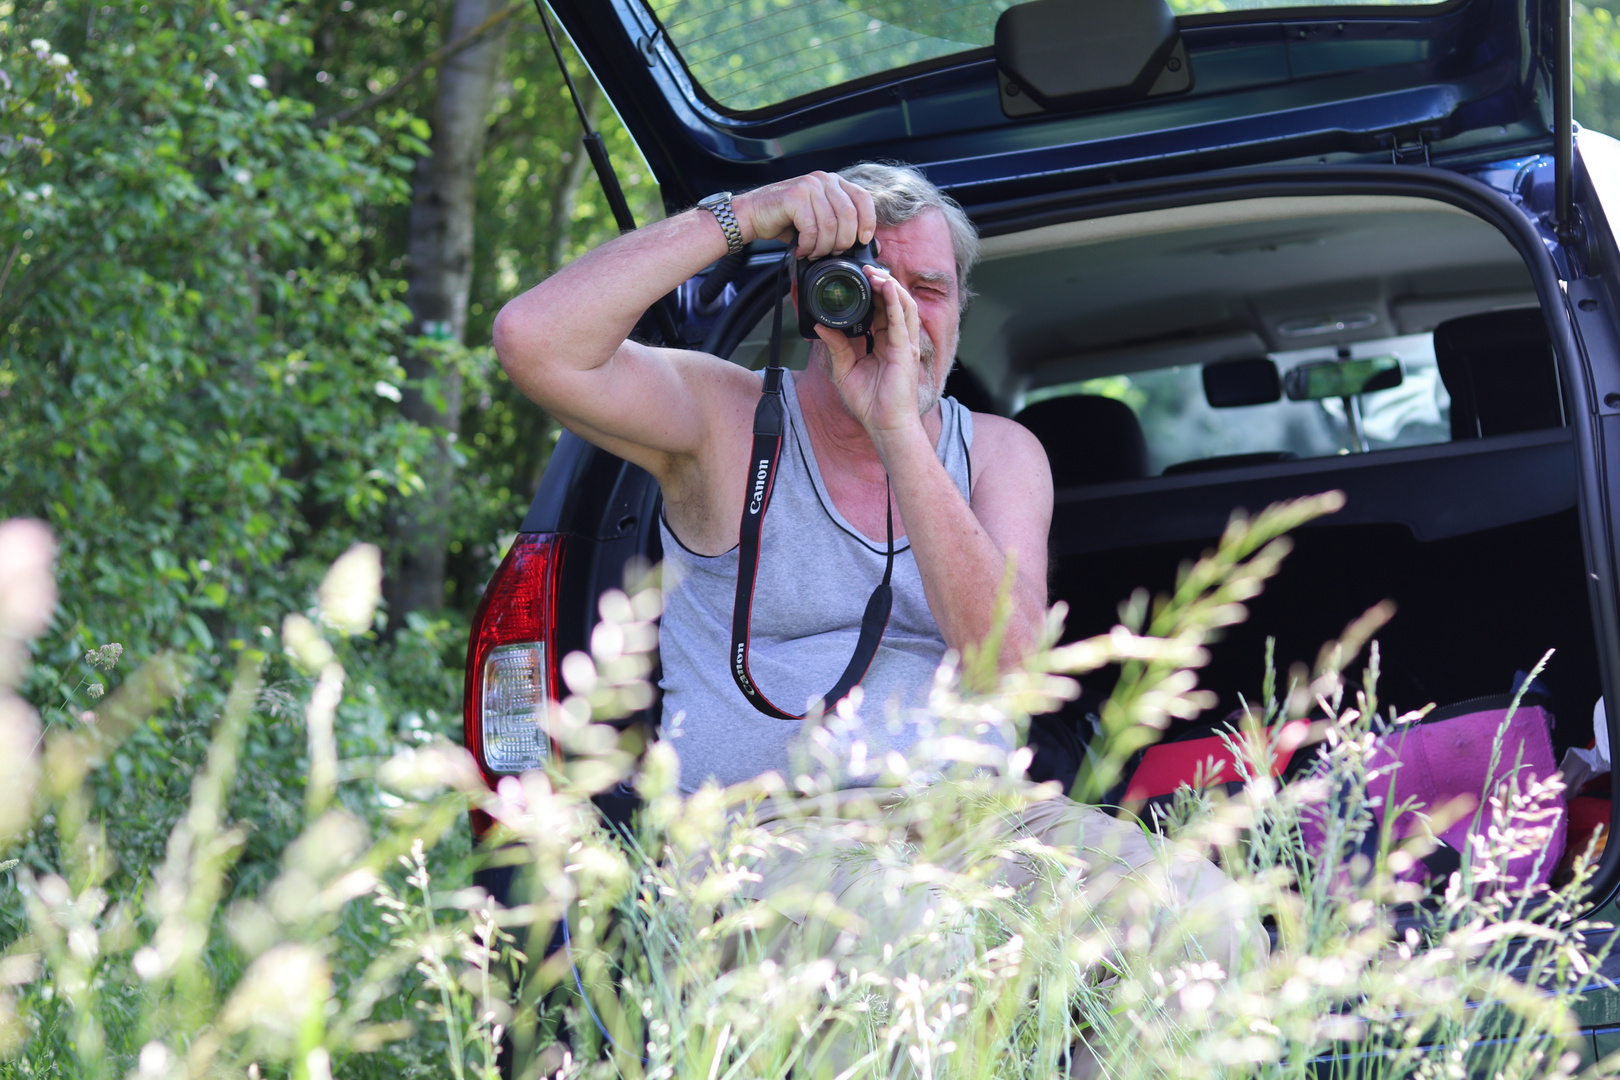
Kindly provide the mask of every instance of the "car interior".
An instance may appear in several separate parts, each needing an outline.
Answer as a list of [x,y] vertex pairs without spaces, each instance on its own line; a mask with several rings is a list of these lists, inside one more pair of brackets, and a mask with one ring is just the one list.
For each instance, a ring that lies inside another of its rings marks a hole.
[[[1578,514],[1573,451],[1548,332],[1523,258],[1495,227],[1449,204],[1410,196],[1257,197],[1077,221],[985,238],[949,391],[973,408],[1013,417],[1036,433],[1052,462],[1056,502],[1051,541],[1051,598],[1068,603],[1067,640],[1108,631],[1132,589],[1169,590],[1179,565],[1211,547],[1235,508],[1255,512],[1274,501],[1338,488],[1347,494],[1345,510],[1299,531],[1281,574],[1218,646],[1199,681],[1219,695],[1218,717],[1259,696],[1268,635],[1281,673],[1304,661],[1376,602],[1394,599],[1398,613],[1381,634],[1381,701],[1402,711],[1506,692],[1549,648],[1557,651],[1540,680],[1553,695],[1555,751],[1588,746],[1601,688]],[[767,320],[732,355],[758,367],[767,348]],[[1342,378],[1351,369],[1377,374],[1354,394]],[[1099,672],[1082,702],[1107,692],[1111,676]]]

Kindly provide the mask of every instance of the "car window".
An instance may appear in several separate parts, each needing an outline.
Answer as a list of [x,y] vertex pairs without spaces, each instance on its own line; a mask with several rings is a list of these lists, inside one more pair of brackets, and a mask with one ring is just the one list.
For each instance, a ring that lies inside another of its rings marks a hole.
[[[939,0],[925,5],[906,0],[646,0],[690,74],[712,100],[724,108],[741,112],[760,109],[868,76],[992,45],[997,18],[1013,0]],[[1307,6],[1282,0],[1170,0],[1177,15]],[[1392,6],[1392,0],[1339,0],[1334,6]],[[1430,6],[1450,0],[1402,0],[1400,7]]]
[[[1286,397],[1269,404],[1215,409],[1206,402],[1200,365],[1185,365],[1099,377],[1035,390],[1026,394],[1019,408],[1053,397],[1079,393],[1112,397],[1127,403],[1140,421],[1148,448],[1150,473],[1156,475],[1173,465],[1229,455],[1284,451],[1302,459],[1354,452],[1350,426],[1341,400],[1293,401]],[[1359,403],[1368,450],[1449,442],[1450,438],[1450,398],[1439,375],[1431,332],[1356,343],[1346,351],[1332,346],[1271,353],[1284,378],[1289,370],[1313,361],[1394,356],[1399,358],[1404,378],[1399,386],[1362,395]]]

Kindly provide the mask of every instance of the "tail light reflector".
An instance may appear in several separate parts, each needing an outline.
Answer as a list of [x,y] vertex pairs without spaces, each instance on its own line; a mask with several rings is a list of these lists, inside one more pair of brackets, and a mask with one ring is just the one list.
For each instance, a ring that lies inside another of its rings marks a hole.
[[558,573],[562,546],[560,537],[553,534],[520,534],[487,587],[473,620],[465,672],[464,725],[466,743],[491,786],[499,776],[541,767],[555,751],[539,726],[540,711],[558,686],[557,656],[554,641]]
[[488,653],[483,664],[480,706],[481,712],[481,741],[486,767],[493,772],[510,773],[540,767],[550,755],[536,722],[537,710],[546,698],[549,682],[545,672],[547,648],[545,641],[496,645]]

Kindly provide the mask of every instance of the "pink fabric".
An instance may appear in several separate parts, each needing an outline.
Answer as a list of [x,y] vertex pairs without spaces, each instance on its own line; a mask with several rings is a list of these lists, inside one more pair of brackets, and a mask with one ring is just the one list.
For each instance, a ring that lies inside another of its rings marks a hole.
[[[1485,781],[1496,734],[1507,714],[1507,709],[1481,711],[1430,723],[1416,723],[1399,728],[1379,738],[1369,760],[1369,768],[1379,773],[1369,785],[1369,796],[1382,800],[1376,815],[1381,823],[1388,807],[1412,800],[1423,811],[1440,807],[1463,794],[1483,803],[1519,763],[1519,790],[1555,772],[1548,713],[1541,706],[1520,706],[1504,734],[1499,762],[1489,785]],[[1562,854],[1568,829],[1567,812],[1561,802],[1539,868],[1535,851],[1510,859],[1504,868],[1513,889],[1547,882]],[[1438,835],[1466,858],[1476,815],[1470,812]],[[1303,830],[1307,849],[1320,854],[1325,839],[1318,823],[1307,819]],[[1416,831],[1416,815],[1409,811],[1396,822],[1392,833],[1398,840]],[[1488,829],[1492,811],[1488,806],[1477,815],[1480,830]],[[1428,871],[1420,863],[1403,877],[1420,881]]]

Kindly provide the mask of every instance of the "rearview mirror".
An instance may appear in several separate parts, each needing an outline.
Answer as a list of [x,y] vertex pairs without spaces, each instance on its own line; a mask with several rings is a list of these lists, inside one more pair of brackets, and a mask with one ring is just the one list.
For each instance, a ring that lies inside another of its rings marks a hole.
[[1205,364],[1202,369],[1202,381],[1207,402],[1213,408],[1228,408],[1272,403],[1280,399],[1282,391],[1278,370],[1274,361],[1265,357],[1228,360]]
[[1296,401],[1309,401],[1333,398],[1346,398],[1399,386],[1403,380],[1401,362],[1395,355],[1345,360],[1331,360],[1302,364],[1288,371],[1283,379],[1283,387],[1288,399]]

